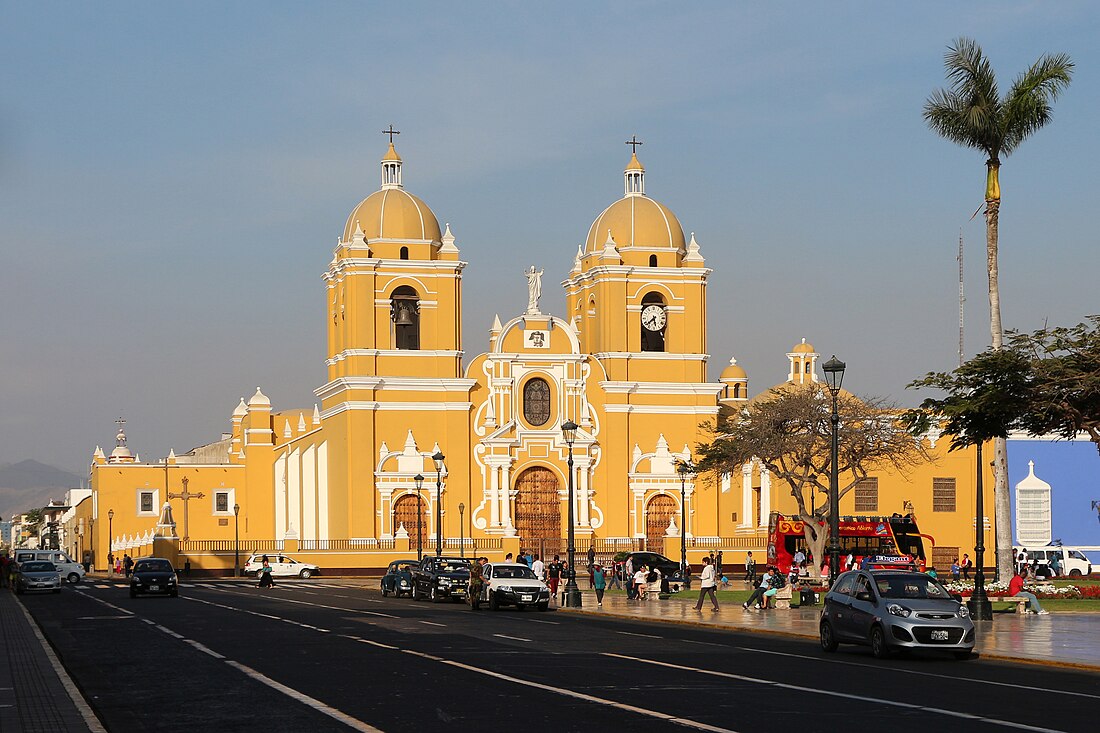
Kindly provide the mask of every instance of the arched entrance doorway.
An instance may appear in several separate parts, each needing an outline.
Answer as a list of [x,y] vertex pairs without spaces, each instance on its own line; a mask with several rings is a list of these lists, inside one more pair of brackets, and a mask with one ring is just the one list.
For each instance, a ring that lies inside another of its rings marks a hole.
[[[396,533],[402,524],[409,536],[411,550],[422,550],[427,544],[427,539],[430,529],[427,524],[423,510],[424,506],[422,497],[412,494],[407,494],[402,496],[395,502],[393,512],[393,531]],[[418,517],[420,522],[420,528],[418,534]],[[418,504],[422,510],[417,510]]]
[[[672,497],[664,494],[659,494],[652,497],[646,505],[646,550],[664,554],[664,540],[670,521],[678,511],[676,503]],[[675,524],[679,525],[679,520],[677,516]]]
[[515,527],[521,540],[521,547],[544,557],[564,553],[565,543],[562,539],[561,504],[558,479],[554,472],[544,467],[532,467],[519,474],[515,484],[517,491],[514,506]]

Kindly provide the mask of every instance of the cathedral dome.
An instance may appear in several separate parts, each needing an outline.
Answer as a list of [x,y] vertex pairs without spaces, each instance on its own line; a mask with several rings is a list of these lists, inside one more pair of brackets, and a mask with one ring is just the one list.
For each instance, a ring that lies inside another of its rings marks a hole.
[[644,190],[644,168],[633,154],[631,160],[624,172],[626,181],[626,195],[604,210],[591,225],[585,247],[585,253],[597,252],[602,249],[610,234],[618,249],[633,247],[649,249],[669,249],[683,252],[685,248],[685,239],[682,227],[676,216],[669,208],[645,195]]
[[800,343],[795,345],[792,349],[790,353],[803,354],[814,354],[815,352],[813,345],[807,343],[805,338],[802,338]]
[[358,204],[347,219],[342,241],[351,241],[359,229],[367,240],[383,239],[440,242],[442,236],[438,221],[431,209],[420,199],[404,190],[401,180],[401,160],[392,143],[382,161],[382,187]]

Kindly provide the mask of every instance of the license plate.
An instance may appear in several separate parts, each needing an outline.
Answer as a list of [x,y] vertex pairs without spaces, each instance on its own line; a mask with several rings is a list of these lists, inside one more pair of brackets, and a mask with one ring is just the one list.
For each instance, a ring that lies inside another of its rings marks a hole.
[[524,601],[531,601],[533,600],[533,596],[531,595],[524,595],[520,598]]
[[931,630],[931,640],[936,641],[947,641],[949,637],[947,630]]
[[157,585],[151,585],[149,589],[151,590],[149,591],[159,591],[161,586]]

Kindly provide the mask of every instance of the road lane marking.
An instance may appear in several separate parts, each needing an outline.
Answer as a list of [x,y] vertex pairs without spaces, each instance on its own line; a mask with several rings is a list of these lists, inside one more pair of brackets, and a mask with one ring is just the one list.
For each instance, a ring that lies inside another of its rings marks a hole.
[[602,656],[620,659],[673,669],[696,672],[702,674],[797,691],[847,699],[872,704],[878,704],[958,718],[1042,733],[1062,733],[1054,729],[1032,726],[1016,722],[921,705],[873,697],[827,690],[743,675],[635,657],[602,651]]
[[655,635],[640,633],[621,631],[615,631],[619,634],[640,637],[656,639],[662,639],[663,637]]
[[530,642],[533,640],[520,637],[516,637],[507,635],[494,633],[493,636],[507,639],[525,642]]
[[419,623],[427,625],[429,625],[441,627],[446,627],[446,625],[444,624],[428,621],[423,621],[422,619]]
[[[1094,699],[1100,699],[1100,695],[1063,690],[1055,688],[1038,687],[1014,683],[1003,682],[967,677],[895,668],[892,673],[908,674],[988,685],[1006,687],[1039,692]],[[739,650],[758,653],[775,655],[835,664],[880,670],[881,666],[849,661],[832,658],[826,659],[816,656],[745,647],[731,647]],[[708,643],[706,642],[691,642],[695,643]]]
[[[288,603],[304,605],[350,613],[363,614],[394,619],[403,618],[398,616],[381,612],[353,609],[338,607],[312,602],[281,597],[277,600]],[[252,596],[252,594],[247,595]]]
[[133,616],[123,615],[112,615],[110,616],[85,616],[77,617],[77,620],[105,620],[128,619],[134,618]]
[[234,611],[274,620],[285,622],[290,624],[324,633],[330,633],[329,630],[282,617],[263,613],[226,605],[192,597],[184,596],[185,600],[196,602],[221,608],[227,610]]
[[163,632],[178,639],[184,639],[183,635],[179,634],[176,632],[161,625],[154,623],[154,627]]

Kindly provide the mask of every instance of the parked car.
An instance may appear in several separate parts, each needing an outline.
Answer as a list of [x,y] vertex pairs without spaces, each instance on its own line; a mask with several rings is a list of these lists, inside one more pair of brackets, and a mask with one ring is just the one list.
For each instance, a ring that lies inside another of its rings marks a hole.
[[470,573],[468,559],[455,557],[429,557],[423,559],[420,565],[413,573],[412,597],[415,601],[425,598],[435,601],[450,599],[455,600],[464,600],[468,588]]
[[670,559],[658,553],[646,551],[630,552],[629,557],[635,572],[642,564],[651,569],[656,569],[660,571],[661,575],[669,580],[671,590],[679,591],[684,579],[679,562]]
[[514,563],[487,564],[483,569],[484,587],[484,600],[488,601],[490,609],[495,611],[501,606],[510,605],[522,610],[527,607],[535,607],[540,611],[545,611],[549,608],[550,594],[548,586],[537,578],[534,573],[526,564]]
[[54,563],[42,560],[27,560],[19,564],[18,575],[15,579],[15,593],[20,594],[31,591],[51,591],[55,593],[61,593],[61,579],[59,570]]
[[850,571],[841,575],[826,595],[819,623],[820,644],[825,652],[835,651],[841,642],[868,645],[876,658],[885,658],[896,649],[931,649],[951,651],[958,660],[971,656],[975,642],[975,629],[967,608],[958,596],[953,596],[935,579],[923,573],[900,571]]
[[393,594],[399,597],[404,594],[412,595],[413,572],[419,567],[419,561],[412,559],[407,560],[397,560],[390,563],[385,574],[382,578],[380,584],[382,596]]
[[288,555],[276,553],[253,553],[248,559],[243,568],[246,575],[255,575],[262,565],[263,556],[267,555],[273,577],[299,577],[305,579],[320,574],[320,569],[317,565],[297,561]]
[[176,573],[170,561],[164,558],[147,557],[138,559],[135,563],[130,580],[130,597],[135,599],[138,595],[147,594],[163,594],[172,597],[178,597],[178,582]]
[[63,579],[70,583],[76,583],[85,577],[85,571],[83,565],[74,561],[63,551],[57,550],[31,549],[16,549],[14,558],[16,562],[21,563],[29,560],[50,562],[54,564]]

